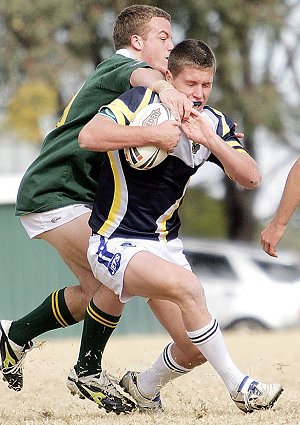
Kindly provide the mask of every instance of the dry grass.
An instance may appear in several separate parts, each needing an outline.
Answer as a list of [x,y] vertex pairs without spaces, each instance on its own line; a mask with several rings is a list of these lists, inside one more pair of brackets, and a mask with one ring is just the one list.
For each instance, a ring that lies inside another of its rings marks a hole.
[[[155,416],[136,413],[129,415],[106,414],[89,401],[72,397],[65,386],[65,379],[77,356],[79,342],[77,340],[57,341],[49,341],[29,354],[25,366],[25,384],[22,392],[16,393],[6,387],[5,383],[0,383],[1,398],[0,425],[100,425],[129,425],[137,423],[141,425],[151,424],[164,425],[168,424],[181,425],[242,425],[300,425],[300,329],[285,332],[248,334],[244,333],[226,333],[225,338],[232,356],[241,369],[266,382],[280,382],[286,389],[272,410],[245,415],[236,408],[229,398],[226,389],[208,364],[196,369],[191,373],[168,384],[162,391],[165,413]],[[158,355],[162,348],[169,339],[165,336],[128,336],[114,338],[108,345],[103,365],[113,374],[121,376],[126,369],[140,370],[148,366]]]

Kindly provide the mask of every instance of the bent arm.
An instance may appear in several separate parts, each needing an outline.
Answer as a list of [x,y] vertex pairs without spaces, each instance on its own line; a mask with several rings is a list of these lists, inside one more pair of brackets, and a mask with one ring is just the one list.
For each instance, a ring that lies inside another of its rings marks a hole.
[[130,83],[132,87],[136,87],[141,86],[147,87],[154,91],[155,91],[154,88],[158,87],[159,89],[160,85],[160,84],[167,83],[163,74],[160,72],[156,70],[149,68],[136,68],[132,73],[130,79]]
[[300,156],[292,167],[288,175],[283,192],[279,205],[270,223],[268,223],[261,233],[260,238],[260,242],[265,252],[271,256],[277,257],[278,255],[276,250],[278,242],[280,241],[284,234],[289,221],[297,208],[300,204]]
[[211,152],[219,159],[223,166],[227,175],[233,180],[239,184],[243,187],[247,189],[254,189],[260,185],[262,178],[258,166],[256,162],[250,155],[245,152],[241,152],[231,147],[227,144],[216,134],[214,134],[214,142],[212,146]]
[[132,147],[148,146],[153,145],[167,151],[177,145],[181,133],[179,128],[179,124],[175,121],[167,121],[157,126],[133,126],[121,125],[109,118],[97,114],[83,127],[79,134],[78,139],[79,146],[83,149],[93,151],[104,152]]
[[213,131],[211,126],[205,117],[198,113],[187,123],[182,125],[183,130],[189,139],[204,146],[216,156],[223,166],[227,175],[236,182],[246,189],[254,189],[261,183],[261,175],[256,161],[249,155],[245,152],[234,148],[225,143],[223,139]]

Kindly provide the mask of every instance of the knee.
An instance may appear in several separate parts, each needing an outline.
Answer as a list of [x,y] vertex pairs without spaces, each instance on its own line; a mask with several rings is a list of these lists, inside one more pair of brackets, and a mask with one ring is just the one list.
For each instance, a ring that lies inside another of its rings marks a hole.
[[175,287],[178,305],[182,308],[187,308],[191,307],[200,306],[205,302],[205,297],[204,290],[200,282],[195,274],[190,272],[188,278],[189,279],[180,279],[177,283]]

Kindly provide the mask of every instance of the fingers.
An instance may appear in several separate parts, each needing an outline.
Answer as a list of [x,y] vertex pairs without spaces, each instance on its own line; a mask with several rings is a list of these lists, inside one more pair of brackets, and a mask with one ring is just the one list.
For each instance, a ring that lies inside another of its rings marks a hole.
[[186,98],[183,103],[183,108],[181,116],[181,120],[183,121],[187,120],[190,116],[193,109],[193,107],[192,109],[193,104],[190,100]]
[[239,139],[243,139],[244,137],[244,133],[243,133],[237,132],[239,133],[235,133],[235,136]]
[[263,231],[260,236],[260,243],[264,251],[269,255],[277,258],[278,256],[276,249],[276,244],[272,243],[267,241],[266,236]]
[[179,121],[187,119],[190,115],[193,104],[184,94],[179,92],[175,89],[170,90],[165,90],[160,93],[160,99],[163,104],[169,108],[173,115],[175,120]]
[[191,108],[191,115],[193,116],[197,116],[195,117],[201,116],[201,113],[197,110],[193,108]]

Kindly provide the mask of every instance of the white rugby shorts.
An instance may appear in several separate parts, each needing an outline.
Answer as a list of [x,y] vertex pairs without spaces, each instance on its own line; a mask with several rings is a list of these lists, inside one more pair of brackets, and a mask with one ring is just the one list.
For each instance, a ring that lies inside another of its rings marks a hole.
[[20,220],[28,235],[31,239],[36,237],[42,233],[51,230],[69,222],[86,213],[91,213],[92,205],[84,204],[74,204],[72,205],[52,210],[46,212],[36,213],[31,213],[26,215],[20,216]]
[[129,262],[135,254],[141,251],[148,251],[158,256],[163,259],[184,267],[189,270],[192,270],[183,252],[183,246],[182,241],[178,238],[166,243],[162,242],[142,239],[106,238],[99,235],[92,235],[89,241],[89,245],[87,257],[94,275],[99,281],[113,291],[119,298],[122,303],[128,302],[133,296],[125,292],[123,288],[123,283],[124,273]]

